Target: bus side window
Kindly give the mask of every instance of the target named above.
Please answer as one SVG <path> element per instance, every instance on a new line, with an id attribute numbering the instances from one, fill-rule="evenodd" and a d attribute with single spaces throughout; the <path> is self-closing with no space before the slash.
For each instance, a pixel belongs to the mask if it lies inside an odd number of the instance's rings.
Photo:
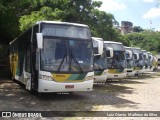
<path id="1" fill-rule="evenodd" d="M 25 60 L 26 64 L 25 68 L 27 72 L 30 72 L 30 58 L 31 60 L 30 55 L 30 49 L 31 48 L 27 47 L 26 55 L 25 59 L 26 58 Z"/>

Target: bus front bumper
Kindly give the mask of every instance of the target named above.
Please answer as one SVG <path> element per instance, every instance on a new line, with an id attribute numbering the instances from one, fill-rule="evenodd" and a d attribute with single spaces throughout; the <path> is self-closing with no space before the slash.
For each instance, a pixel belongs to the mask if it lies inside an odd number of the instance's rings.
<path id="1" fill-rule="evenodd" d="M 127 74 L 126 72 L 122 73 L 118 73 L 120 74 L 112 73 L 114 74 L 108 73 L 107 75 L 107 79 L 121 79 L 126 78 Z"/>
<path id="2" fill-rule="evenodd" d="M 68 92 L 83 91 L 92 91 L 93 87 L 93 80 L 89 80 L 81 82 L 67 83 L 62 82 L 64 83 L 52 81 L 50 81 L 39 79 L 38 90 L 39 93 L 43 93 L 58 92 Z"/>
<path id="3" fill-rule="evenodd" d="M 132 72 L 127 72 L 127 77 L 131 77 L 135 76 L 135 72 L 136 73 L 133 69 Z"/>
<path id="4" fill-rule="evenodd" d="M 107 78 L 107 75 L 102 75 L 100 76 L 94 76 L 94 83 L 101 82 L 106 82 Z"/>

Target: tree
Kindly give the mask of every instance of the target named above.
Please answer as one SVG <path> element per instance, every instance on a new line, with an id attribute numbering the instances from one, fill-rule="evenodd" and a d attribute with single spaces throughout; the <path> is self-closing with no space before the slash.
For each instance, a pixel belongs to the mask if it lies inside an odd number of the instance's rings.
<path id="1" fill-rule="evenodd" d="M 133 32 L 140 32 L 145 31 L 139 26 L 134 26 L 133 28 Z"/>
<path id="2" fill-rule="evenodd" d="M 144 32 L 136 33 L 132 33 L 125 36 L 131 41 L 132 46 L 136 46 L 141 48 L 142 49 L 149 51 L 151 51 L 155 53 L 156 53 L 160 52 L 160 33 L 158 32 L 142 31 Z"/>
<path id="3" fill-rule="evenodd" d="M 97 9 L 97 8 L 101 6 L 102 2 L 95 1 L 91 0 L 20 0 L 22 1 L 16 0 L 6 0 L 8 1 L 1 0 L 0 3 L 0 10 L 3 12 L 0 12 L 1 17 L 0 20 L 1 24 L 0 25 L 1 34 L 0 32 L 1 43 L 2 42 L 7 44 L 16 37 L 22 32 L 26 30 L 33 25 L 36 21 L 41 20 L 63 21 L 68 22 L 72 22 L 86 24 L 89 26 L 93 36 L 97 37 L 101 37 L 105 40 L 110 40 L 114 41 L 125 42 L 125 44 L 130 44 L 128 43 L 126 38 L 121 36 L 119 32 L 117 32 L 117 30 L 113 28 L 113 24 L 117 23 L 113 15 Z"/>
<path id="4" fill-rule="evenodd" d="M 0 20 L 0 42 L 3 43 L 7 44 L 12 40 L 18 35 L 18 20 L 15 14 L 12 6 L 11 6 L 9 1 L 0 0 L 0 17 L 1 15 Z"/>

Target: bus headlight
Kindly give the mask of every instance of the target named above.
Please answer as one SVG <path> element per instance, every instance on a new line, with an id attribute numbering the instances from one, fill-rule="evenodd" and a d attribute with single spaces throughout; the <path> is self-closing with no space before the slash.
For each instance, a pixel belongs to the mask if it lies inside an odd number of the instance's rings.
<path id="1" fill-rule="evenodd" d="M 102 75 L 107 75 L 108 71 L 107 70 L 103 72 Z"/>
<path id="2" fill-rule="evenodd" d="M 93 80 L 94 76 L 88 76 L 84 79 L 87 80 Z"/>
<path id="3" fill-rule="evenodd" d="M 53 81 L 53 78 L 50 76 L 43 75 L 39 75 L 39 79 L 47 80 L 52 81 Z"/>

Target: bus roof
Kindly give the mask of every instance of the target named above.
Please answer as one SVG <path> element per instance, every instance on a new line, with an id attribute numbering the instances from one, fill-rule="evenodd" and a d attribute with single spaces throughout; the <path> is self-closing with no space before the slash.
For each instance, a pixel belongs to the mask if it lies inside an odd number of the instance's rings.
<path id="1" fill-rule="evenodd" d="M 92 37 L 92 39 L 97 40 L 105 41 L 101 38 L 95 37 L 94 37 Z"/>
<path id="2" fill-rule="evenodd" d="M 76 26 L 85 27 L 89 27 L 87 25 L 83 24 L 73 23 L 67 22 L 53 21 L 47 21 L 43 20 L 45 21 L 37 21 L 36 24 L 32 25 L 33 26 L 37 25 L 38 24 L 44 23 L 53 24 L 58 24 L 69 25 Z M 18 37 L 14 39 L 14 40 L 9 43 L 9 45 L 10 45 L 16 41 L 16 40 L 19 36 Z M 26 32 L 26 31 L 25 30 L 25 32 Z M 22 34 L 23 34 L 23 33 L 22 32 Z"/>
<path id="3" fill-rule="evenodd" d="M 123 47 L 132 49 L 132 47 L 125 46 Z"/>
<path id="4" fill-rule="evenodd" d="M 141 48 L 135 47 L 131 47 L 134 49 L 139 49 Z"/>
<path id="5" fill-rule="evenodd" d="M 151 54 L 151 52 L 146 52 L 149 54 Z"/>
<path id="6" fill-rule="evenodd" d="M 104 41 L 104 43 L 108 43 L 119 44 L 123 45 L 124 44 L 120 42 L 108 41 Z"/>
<path id="7" fill-rule="evenodd" d="M 88 27 L 87 25 L 83 24 L 73 23 L 67 22 L 53 21 L 37 21 L 36 24 L 46 23 L 53 24 L 58 24 L 71 25 L 75 26 Z"/>

